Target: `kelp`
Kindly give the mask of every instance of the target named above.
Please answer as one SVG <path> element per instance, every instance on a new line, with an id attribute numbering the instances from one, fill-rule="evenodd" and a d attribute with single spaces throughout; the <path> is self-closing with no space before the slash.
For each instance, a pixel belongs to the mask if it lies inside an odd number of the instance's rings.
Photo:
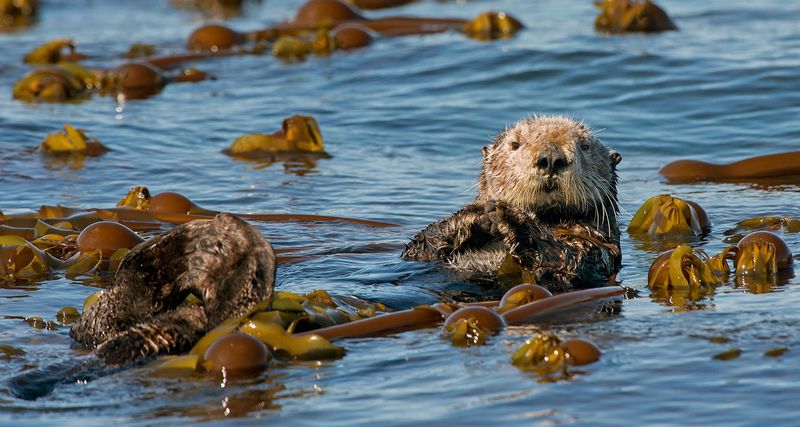
<path id="1" fill-rule="evenodd" d="M 89 208 L 83 209 L 60 206 L 43 205 L 38 212 L 18 214 L 7 214 L 0 217 L 0 235 L 22 233 L 26 236 L 42 236 L 33 229 L 37 226 L 51 226 L 53 230 L 61 229 L 73 230 L 76 234 L 93 223 L 101 221 L 112 221 L 117 222 L 135 231 L 158 231 L 162 224 L 180 224 L 201 219 L 208 219 L 221 212 L 203 208 L 182 194 L 171 192 L 164 192 L 151 196 L 149 190 L 143 186 L 136 186 L 112 208 Z M 244 219 L 259 221 L 331 222 L 343 222 L 374 227 L 392 227 L 397 225 L 384 222 L 331 216 L 304 214 L 262 214 L 230 213 Z M 63 230 L 45 234 L 66 234 Z"/>
<path id="2" fill-rule="evenodd" d="M 129 48 L 125 55 L 126 58 L 133 59 L 152 56 L 157 52 L 156 46 L 152 44 L 138 43 L 133 43 Z"/>
<path id="3" fill-rule="evenodd" d="M 725 164 L 715 164 L 689 159 L 677 160 L 662 167 L 659 171 L 668 181 L 678 183 L 708 181 L 717 182 L 753 182 L 769 184 L 796 184 L 800 179 L 800 151 L 793 151 L 752 157 Z"/>
<path id="4" fill-rule="evenodd" d="M 83 304 L 82 307 L 82 311 L 84 312 L 94 303 L 95 303 L 100 296 L 103 291 L 101 290 L 95 292 L 91 294 L 85 299 Z"/>
<path id="5" fill-rule="evenodd" d="M 668 195 L 658 195 L 648 199 L 636 212 L 630 222 L 627 231 L 632 235 L 644 239 L 666 240 L 691 238 L 704 235 L 710 232 L 711 224 L 705 211 L 696 203 Z"/>
<path id="6" fill-rule="evenodd" d="M 594 3 L 601 10 L 595 20 L 595 28 L 599 31 L 615 34 L 631 32 L 658 32 L 678 29 L 665 11 L 650 0 L 641 1 L 635 0 L 602 0 Z"/>
<path id="7" fill-rule="evenodd" d="M 360 9 L 367 10 L 378 9 L 382 9 L 396 7 L 408 4 L 413 2 L 417 0 L 346 0 L 351 3 Z"/>
<path id="8" fill-rule="evenodd" d="M 147 187 L 143 186 L 135 186 L 129 190 L 128 194 L 116 203 L 116 207 L 123 207 L 140 210 L 149 210 L 149 206 L 151 197 L 150 193 Z"/>
<path id="9" fill-rule="evenodd" d="M 83 69 L 78 66 L 62 63 L 58 65 L 42 66 L 32 70 L 15 83 L 12 90 L 13 98 L 29 102 L 61 102 L 78 100 L 88 96 L 90 88 L 82 78 L 83 74 L 74 72 L 78 69 Z"/>
<path id="10" fill-rule="evenodd" d="M 681 245 L 660 255 L 652 264 L 648 273 L 648 284 L 655 299 L 667 302 L 670 305 L 683 306 L 712 295 L 716 286 L 729 280 L 731 273 L 735 274 L 735 283 L 746 286 L 754 293 L 769 292 L 774 284 L 779 273 L 791 274 L 793 260 L 791 251 L 786 243 L 776 235 L 767 231 L 758 231 L 749 234 L 735 246 L 728 246 L 715 256 L 710 257 L 700 250 L 693 249 L 688 245 Z"/>
<path id="11" fill-rule="evenodd" d="M 285 35 L 278 38 L 272 46 L 272 54 L 277 57 L 290 60 L 301 60 L 311 53 L 313 48 L 311 41 L 295 36 L 289 35 Z"/>
<path id="12" fill-rule="evenodd" d="M 541 333 L 526 341 L 512 356 L 512 364 L 520 369 L 533 372 L 538 375 L 544 378 L 557 374 L 567 376 L 567 355 L 565 350 L 561 346 L 561 340 L 556 335 L 549 333 Z"/>
<path id="13" fill-rule="evenodd" d="M 531 271 L 528 270 L 521 266 L 519 262 L 510 254 L 507 254 L 498 268 L 495 274 L 498 284 L 507 289 L 511 289 L 518 285 L 526 283 L 536 283 L 536 280 Z"/>
<path id="14" fill-rule="evenodd" d="M 541 286 L 528 283 L 523 283 L 508 290 L 501 299 L 497 308 L 497 312 L 501 314 L 513 309 L 529 303 L 553 296 L 552 292 Z"/>
<path id="15" fill-rule="evenodd" d="M 107 258 L 112 256 L 121 249 L 131 249 L 135 246 L 144 241 L 139 235 L 129 228 L 117 222 L 109 221 L 100 221 L 91 224 L 82 230 L 77 239 L 77 245 L 79 250 L 85 254 L 100 251 L 101 257 Z"/>
<path id="16" fill-rule="evenodd" d="M 254 336 L 269 346 L 278 355 L 282 354 L 295 359 L 304 360 L 334 359 L 343 357 L 345 353 L 344 348 L 332 344 L 327 339 L 315 334 L 296 335 L 288 332 L 275 323 L 252 319 L 240 326 L 239 331 Z"/>
<path id="17" fill-rule="evenodd" d="M 90 251 L 77 254 L 65 262 L 66 269 L 65 273 L 65 277 L 73 279 L 79 277 L 96 277 L 105 275 L 112 275 L 116 272 L 125 256 L 130 250 L 127 248 L 121 248 L 106 256 L 101 249 L 95 249 Z"/>
<path id="18" fill-rule="evenodd" d="M 22 237 L 10 235 L 0 236 L 0 276 L 4 279 L 29 279 L 41 277 L 47 275 L 54 269 L 61 267 L 61 261 L 49 255 Z"/>
<path id="19" fill-rule="evenodd" d="M 756 217 L 747 219 L 737 222 L 733 228 L 724 231 L 723 234 L 729 237 L 724 240 L 728 243 L 737 243 L 743 237 L 743 233 L 748 231 L 763 230 L 769 230 L 776 231 L 781 230 L 785 232 L 792 233 L 800 232 L 800 220 L 787 216 L 781 217 Z"/>
<path id="20" fill-rule="evenodd" d="M 220 212 L 204 209 L 183 195 L 171 192 L 160 193 L 147 199 L 150 193 L 145 187 L 135 187 L 123 200 L 117 203 L 126 203 L 125 200 L 129 198 L 142 198 L 141 207 L 136 209 L 102 210 L 95 210 L 99 212 L 107 211 L 117 215 L 120 221 L 127 219 L 140 221 L 146 219 L 150 219 L 170 223 L 183 223 L 199 219 L 207 219 Z M 260 221 L 281 221 L 322 222 L 337 221 L 376 227 L 390 227 L 396 225 L 383 222 L 349 218 L 303 214 L 256 214 L 230 213 L 244 219 Z M 140 213 L 147 211 L 151 216 L 144 215 Z"/>
<path id="21" fill-rule="evenodd" d="M 738 252 L 735 259 L 735 271 L 737 276 L 748 276 L 754 278 L 774 277 L 781 269 L 791 269 L 793 262 L 792 253 L 785 241 L 773 233 L 766 231 L 758 231 L 749 234 L 742 239 L 737 245 Z"/>
<path id="22" fill-rule="evenodd" d="M 242 10 L 245 0 L 171 0 L 170 4 L 179 9 L 188 10 L 192 12 L 198 12 L 208 18 L 221 19 L 233 18 L 242 14 Z"/>
<path id="23" fill-rule="evenodd" d="M 443 333 L 454 345 L 464 347 L 485 344 L 488 337 L 505 328 L 506 323 L 502 317 L 495 311 L 482 306 L 466 306 L 455 311 L 447 317 L 443 326 Z"/>
<path id="24" fill-rule="evenodd" d="M 315 333 L 317 329 L 348 323 L 361 319 L 363 314 L 375 313 L 386 308 L 378 304 L 374 305 L 372 310 L 360 310 L 337 305 L 328 293 L 320 290 L 304 295 L 283 291 L 275 292 L 272 298 L 257 305 L 242 317 L 228 320 L 204 336 L 191 350 L 189 354 L 202 355 L 213 342 L 228 334 L 239 332 L 251 335 L 261 340 L 279 357 L 307 360 L 338 358 L 344 355 L 344 349 L 330 343 L 328 339 Z M 294 333 L 300 329 L 310 331 L 302 333 Z"/>
<path id="25" fill-rule="evenodd" d="M 39 0 L 0 0 L 0 31 L 5 31 L 30 25 L 35 21 L 38 14 Z"/>
<path id="26" fill-rule="evenodd" d="M 369 28 L 359 23 L 345 23 L 337 26 L 331 30 L 326 37 L 320 33 L 313 42 L 318 45 L 315 50 L 321 55 L 325 53 L 327 47 L 331 52 L 334 50 L 349 50 L 363 48 L 373 43 L 379 36 Z"/>
<path id="27" fill-rule="evenodd" d="M 184 377 L 200 372 L 202 357 L 196 354 L 188 354 L 186 355 L 172 355 L 162 356 L 147 365 L 150 373 L 156 376 L 175 376 Z"/>
<path id="28" fill-rule="evenodd" d="M 266 368 L 273 355 L 263 342 L 256 337 L 246 334 L 236 333 L 227 335 L 215 341 L 206 351 L 203 358 L 203 366 L 207 372 L 214 373 L 225 378 L 251 376 L 260 372 Z"/>
<path id="29" fill-rule="evenodd" d="M 503 12 L 496 12 L 491 11 L 481 13 L 475 18 L 467 22 L 462 26 L 461 31 L 466 35 L 471 38 L 484 41 L 509 38 L 525 27 L 522 23 L 512 16 Z"/>
<path id="30" fill-rule="evenodd" d="M 290 154 L 295 153 L 312 154 L 324 157 L 330 157 L 324 150 L 324 145 L 320 129 L 315 119 L 310 116 L 295 115 L 282 120 L 281 129 L 271 134 L 249 134 L 237 138 L 229 148 L 223 151 L 225 154 L 235 157 L 257 158 L 262 157 L 273 157 L 279 154 Z"/>
<path id="31" fill-rule="evenodd" d="M 299 335 L 310 334 L 315 334 L 330 340 L 375 336 L 404 330 L 415 329 L 441 322 L 451 310 L 440 308 L 439 304 L 432 306 L 418 306 L 411 309 L 377 315 L 373 317 L 302 333 Z"/>
<path id="32" fill-rule="evenodd" d="M 0 252 L 3 256 L 0 260 L 0 277 L 7 279 L 27 279 L 32 280 L 44 277 L 52 273 L 56 270 L 63 270 L 66 277 L 73 278 L 80 276 L 87 276 L 91 277 L 104 273 L 112 273 L 116 271 L 122 259 L 129 251 L 128 247 L 113 248 L 114 245 L 101 248 L 86 247 L 82 251 L 79 245 L 72 240 L 55 234 L 46 234 L 30 242 L 20 236 L 10 235 L 0 236 Z"/>
<path id="33" fill-rule="evenodd" d="M 568 292 L 535 300 L 504 312 L 501 315 L 508 325 L 513 326 L 532 323 L 540 319 L 570 310 L 593 304 L 601 304 L 624 297 L 625 289 L 618 286 L 609 286 L 605 287 L 587 289 Z"/>
<path id="34" fill-rule="evenodd" d="M 68 154 L 91 156 L 100 156 L 110 151 L 107 147 L 101 143 L 98 139 L 90 137 L 84 130 L 75 128 L 69 124 L 64 124 L 64 132 L 58 131 L 47 135 L 39 146 L 40 151 L 44 153 L 61 155 Z"/>
<path id="35" fill-rule="evenodd" d="M 150 62 L 134 62 L 126 63 L 111 69 L 87 69 L 73 62 L 61 61 L 55 64 L 42 65 L 32 70 L 15 83 L 12 92 L 13 98 L 28 102 L 66 102 L 87 99 L 92 93 L 122 95 L 129 99 L 142 99 L 158 93 L 166 84 L 174 82 L 195 82 L 208 78 L 207 74 L 194 69 L 180 71 L 176 74 L 170 73 Z"/>
<path id="36" fill-rule="evenodd" d="M 505 38 L 514 33 L 523 26 L 518 20 L 503 12 L 485 12 L 472 21 L 454 18 L 391 16 L 369 19 L 349 4 L 338 0 L 310 0 L 301 6 L 291 21 L 255 31 L 241 32 L 216 24 L 206 25 L 194 31 L 189 37 L 188 44 L 190 49 L 196 51 L 219 52 L 230 51 L 244 44 L 274 41 L 280 45 L 278 55 L 302 56 L 311 52 L 324 53 L 325 49 L 316 50 L 309 45 L 314 36 L 342 25 L 358 24 L 385 37 L 438 33 L 448 31 L 461 31 L 468 35 L 484 39 Z M 395 3 L 382 0 L 368 0 L 370 4 L 381 5 Z"/>
<path id="37" fill-rule="evenodd" d="M 66 306 L 59 310 L 56 314 L 56 321 L 63 325 L 68 325 L 74 323 L 80 315 L 80 312 L 74 307 L 70 306 Z"/>
<path id="38" fill-rule="evenodd" d="M 57 323 L 50 320 L 46 320 L 39 316 L 32 316 L 24 319 L 26 323 L 35 329 L 44 330 L 55 330 L 59 328 L 59 326 Z"/>
<path id="39" fill-rule="evenodd" d="M 590 342 L 582 339 L 576 339 L 562 340 L 553 333 L 543 332 L 526 341 L 512 356 L 512 364 L 525 371 L 529 371 L 539 376 L 540 381 L 551 381 L 568 378 L 572 375 L 568 368 L 572 366 L 589 364 L 598 360 L 602 354 L 597 346 Z"/>
<path id="40" fill-rule="evenodd" d="M 727 278 L 727 264 L 723 262 L 713 262 L 703 251 L 695 249 L 688 245 L 680 245 L 674 249 L 666 252 L 657 258 L 651 266 L 648 273 L 648 286 L 652 289 L 695 289 L 714 285 L 724 282 Z"/>
<path id="41" fill-rule="evenodd" d="M 333 296 L 321 289 L 303 295 L 284 291 L 275 292 L 272 298 L 260 302 L 244 315 L 227 320 L 202 337 L 186 355 L 177 357 L 166 357 L 149 366 L 156 375 L 189 375 L 220 370 L 208 359 L 212 346 L 237 334 L 246 334 L 258 339 L 280 360 L 314 360 L 338 358 L 345 354 L 345 349 L 331 342 L 340 339 L 380 335 L 428 326 L 444 321 L 443 332 L 457 346 L 481 345 L 490 336 L 506 326 L 506 318 L 489 307 L 496 307 L 498 302 L 460 306 L 441 303 L 431 306 L 421 306 L 396 312 L 384 313 L 385 307 L 360 300 L 355 305 L 343 305 L 339 302 L 346 298 Z M 591 342 L 578 339 L 563 341 L 540 338 L 528 342 L 514 357 L 514 364 L 526 370 L 532 370 L 550 378 L 557 372 L 566 373 L 566 366 L 592 363 L 600 357 L 600 351 Z M 519 312 L 524 314 L 510 317 L 517 325 L 529 321 L 531 312 L 537 312 L 541 315 L 552 314 L 590 302 L 619 296 L 621 289 L 600 288 L 553 296 L 540 295 L 541 299 L 520 306 L 506 313 Z M 240 348 L 232 344 L 228 354 L 246 353 Z M 519 289 L 507 300 L 518 299 Z M 337 323 L 332 326 L 322 326 L 330 322 Z M 302 326 L 305 332 L 296 332 Z"/>
<path id="42" fill-rule="evenodd" d="M 75 52 L 75 44 L 73 40 L 64 38 L 60 38 L 46 42 L 35 48 L 24 57 L 23 62 L 29 64 L 56 64 L 65 61 L 73 61 L 83 59 L 84 56 Z M 67 53 L 65 55 L 65 49 Z"/>

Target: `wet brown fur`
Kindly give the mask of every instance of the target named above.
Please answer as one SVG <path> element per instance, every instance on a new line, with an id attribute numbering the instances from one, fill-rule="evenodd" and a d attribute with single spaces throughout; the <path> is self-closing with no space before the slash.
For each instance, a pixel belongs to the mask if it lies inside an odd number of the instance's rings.
<path id="1" fill-rule="evenodd" d="M 525 118 L 500 134 L 491 145 L 483 148 L 483 165 L 480 175 L 476 200 L 449 217 L 432 224 L 419 233 L 407 244 L 402 256 L 406 259 L 441 262 L 477 281 L 494 281 L 500 264 L 510 255 L 517 264 L 529 271 L 540 284 L 554 291 L 560 291 L 607 284 L 620 269 L 620 262 L 616 166 L 622 158 L 602 143 L 582 124 L 561 115 Z"/>
<path id="2" fill-rule="evenodd" d="M 136 246 L 124 259 L 114 279 L 113 286 L 102 292 L 97 301 L 88 307 L 71 329 L 69 334 L 77 341 L 95 349 L 94 353 L 107 363 L 119 365 L 157 354 L 181 353 L 187 350 L 208 331 L 230 317 L 242 315 L 255 304 L 271 296 L 275 279 L 276 259 L 272 247 L 257 230 L 243 220 L 227 214 L 219 214 L 212 220 L 196 221 L 178 226 L 169 232 Z M 184 302 L 191 293 L 202 301 L 201 306 Z"/>

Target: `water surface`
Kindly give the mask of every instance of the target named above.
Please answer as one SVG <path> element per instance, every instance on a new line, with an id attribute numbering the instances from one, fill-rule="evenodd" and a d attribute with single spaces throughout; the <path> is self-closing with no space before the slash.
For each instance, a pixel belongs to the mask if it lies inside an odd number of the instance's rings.
<path id="1" fill-rule="evenodd" d="M 398 308 L 435 300 L 444 289 L 471 289 L 429 265 L 398 260 L 401 244 L 423 226 L 454 211 L 474 197 L 481 147 L 506 126 L 532 113 L 564 113 L 584 121 L 622 155 L 620 202 L 631 213 L 652 194 L 669 193 L 699 202 L 709 214 L 715 231 L 701 243 L 710 253 L 724 248 L 722 231 L 748 217 L 767 215 L 800 216 L 798 185 L 768 187 L 743 184 L 666 185 L 656 171 L 668 161 L 687 157 L 716 162 L 797 148 L 800 137 L 800 6 L 797 1 L 662 1 L 681 30 L 657 35 L 605 36 L 594 32 L 592 1 L 426 1 L 373 15 L 403 14 L 472 17 L 486 9 L 507 10 L 529 26 L 513 40 L 476 42 L 455 33 L 381 40 L 367 49 L 287 65 L 268 55 L 234 57 L 195 63 L 218 80 L 167 86 L 160 95 L 136 102 L 98 96 L 77 104 L 25 104 L 10 99 L 12 83 L 27 71 L 21 56 L 39 43 L 57 37 L 73 37 L 94 65 L 112 67 L 132 42 L 154 43 L 164 51 L 180 51 L 187 35 L 203 21 L 201 15 L 175 9 L 166 1 L 43 1 L 40 21 L 29 30 L 0 35 L 4 53 L 0 75 L 0 210 L 9 214 L 53 203 L 84 207 L 110 207 L 134 185 L 147 185 L 152 192 L 179 191 L 206 208 L 235 212 L 306 213 L 355 217 L 397 223 L 400 227 L 383 229 L 337 224 L 257 224 L 277 248 L 310 246 L 315 259 L 279 267 L 277 288 L 299 292 L 317 289 L 384 301 Z M 602 320 L 583 319 L 508 329 L 481 348 L 456 349 L 432 329 L 374 339 L 346 340 L 347 357 L 336 361 L 281 365 L 254 380 L 221 388 L 210 379 L 152 379 L 133 369 L 83 384 L 63 384 L 44 400 L 21 401 L 0 386 L 0 423 L 20 425 L 193 424 L 202 422 L 340 425 L 565 424 L 787 424 L 796 422 L 800 313 L 800 278 L 761 291 L 731 283 L 686 308 L 666 305 L 649 297 L 646 270 L 658 252 L 623 234 L 624 266 L 619 278 L 641 296 L 624 302 L 622 314 Z M 95 289 L 91 284 L 57 277 L 34 284 L 3 284 L 0 293 L 0 342 L 26 350 L 23 357 L 0 361 L 0 384 L 24 369 L 79 357 L 64 328 L 46 332 L 31 328 L 18 316 L 42 316 L 51 320 L 63 305 L 79 306 Z M 275 131 L 283 118 L 296 113 L 313 115 L 319 122 L 330 157 L 311 165 L 246 163 L 219 153 L 242 133 Z M 604 350 L 603 358 L 567 382 L 543 383 L 510 365 L 510 354 L 539 328 L 592 340 Z M 79 165 L 52 161 L 29 150 L 66 122 L 88 130 L 114 151 Z M 253 3 L 228 24 L 243 31 L 291 17 L 301 1 Z M 741 348 L 742 357 L 724 362 L 711 357 L 732 348 Z M 354 250 L 374 242 L 396 248 L 378 252 Z M 795 253 L 800 252 L 800 235 L 782 234 Z M 779 346 L 790 349 L 781 358 L 764 357 L 764 352 Z"/>

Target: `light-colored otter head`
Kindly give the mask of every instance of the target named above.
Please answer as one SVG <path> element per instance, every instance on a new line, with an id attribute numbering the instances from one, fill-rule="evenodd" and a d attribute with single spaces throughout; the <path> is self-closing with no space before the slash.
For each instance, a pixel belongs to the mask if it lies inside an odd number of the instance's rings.
<path id="1" fill-rule="evenodd" d="M 541 216 L 582 217 L 594 219 L 598 225 L 616 226 L 617 197 L 616 190 L 616 166 L 622 157 L 604 145 L 581 123 L 563 116 L 534 116 L 518 122 L 498 135 L 493 144 L 483 148 L 483 167 L 480 175 L 478 201 L 501 201 Z"/>

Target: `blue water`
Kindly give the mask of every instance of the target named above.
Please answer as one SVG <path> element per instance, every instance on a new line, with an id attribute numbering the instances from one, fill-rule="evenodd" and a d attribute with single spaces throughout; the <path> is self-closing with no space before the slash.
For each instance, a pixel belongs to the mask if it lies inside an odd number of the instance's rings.
<path id="1" fill-rule="evenodd" d="M 151 99 L 134 101 L 98 96 L 77 104 L 25 104 L 11 99 L 11 85 L 27 71 L 20 58 L 33 47 L 55 37 L 72 37 L 94 67 L 114 67 L 132 42 L 154 43 L 164 52 L 179 52 L 188 34 L 203 22 L 201 14 L 173 8 L 167 0 L 113 1 L 44 0 L 36 26 L 0 36 L 0 209 L 9 214 L 53 203 L 84 207 L 110 207 L 134 185 L 147 185 L 153 193 L 178 190 L 205 208 L 232 212 L 307 213 L 364 218 L 400 224 L 387 230 L 340 224 L 257 224 L 277 248 L 308 247 L 301 254 L 320 255 L 306 261 L 279 266 L 277 288 L 299 292 L 320 289 L 385 301 L 398 308 L 435 300 L 442 288 L 469 288 L 428 265 L 398 260 L 401 244 L 425 225 L 452 212 L 474 197 L 481 147 L 506 126 L 532 113 L 566 114 L 587 122 L 604 142 L 620 152 L 620 202 L 631 213 L 649 196 L 666 192 L 698 202 L 708 213 L 715 230 L 701 244 L 711 253 L 724 248 L 722 231 L 749 217 L 771 215 L 800 216 L 800 187 L 738 184 L 668 185 L 656 174 L 659 167 L 680 157 L 722 162 L 765 153 L 794 150 L 800 145 L 800 1 L 661 1 L 681 30 L 657 35 L 604 36 L 593 31 L 594 8 L 591 1 L 502 1 L 436 2 L 428 0 L 370 15 L 410 15 L 472 17 L 487 9 L 511 12 L 529 27 L 515 38 L 487 43 L 474 41 L 455 33 L 379 40 L 367 49 L 287 64 L 268 55 L 228 57 L 193 64 L 218 78 L 194 84 L 173 84 Z M 639 291 L 639 297 L 624 301 L 622 314 L 600 321 L 583 319 L 508 329 L 480 348 L 459 349 L 430 329 L 380 338 L 343 341 L 348 356 L 336 361 L 280 365 L 256 379 L 222 388 L 211 379 L 149 379 L 142 370 L 129 370 L 84 384 L 64 384 L 43 400 L 21 402 L 0 385 L 0 423 L 20 425 L 194 424 L 204 422 L 233 424 L 400 425 L 572 424 L 595 425 L 683 424 L 796 424 L 800 352 L 800 279 L 792 278 L 761 293 L 730 283 L 690 306 L 671 306 L 649 297 L 645 273 L 658 252 L 623 234 L 623 284 Z M 0 342 L 26 350 L 25 356 L 0 361 L 0 383 L 26 369 L 78 357 L 64 327 L 51 331 L 33 329 L 18 316 L 40 316 L 51 320 L 63 305 L 79 306 L 96 287 L 58 277 L 35 284 L 0 286 Z M 240 134 L 275 131 L 283 118 L 296 113 L 313 115 L 319 122 L 330 157 L 309 166 L 292 163 L 261 164 L 236 161 L 220 153 Z M 595 341 L 605 355 L 567 382 L 544 383 L 510 365 L 510 353 L 540 329 Z M 114 151 L 78 164 L 53 161 L 29 150 L 66 122 L 89 131 Z M 237 30 L 252 30 L 291 17 L 301 1 L 248 3 L 244 15 L 226 22 Z M 724 362 L 711 357 L 734 347 L 743 350 L 739 358 Z M 800 235 L 782 234 L 795 253 L 800 252 Z M 778 346 L 790 349 L 782 357 L 765 357 L 763 353 Z M 381 251 L 358 250 L 374 242 L 390 247 Z M 726 337 L 730 342 L 718 345 L 712 337 Z"/>

